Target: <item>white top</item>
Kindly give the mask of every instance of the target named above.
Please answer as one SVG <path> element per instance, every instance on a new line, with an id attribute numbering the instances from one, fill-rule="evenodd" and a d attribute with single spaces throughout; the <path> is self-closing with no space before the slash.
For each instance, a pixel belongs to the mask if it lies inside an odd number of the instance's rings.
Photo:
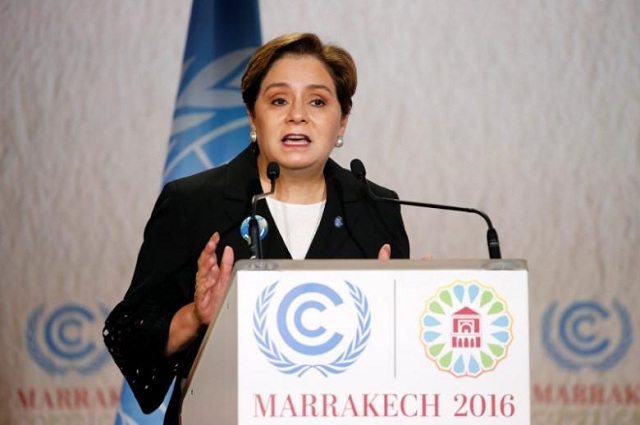
<path id="1" fill-rule="evenodd" d="M 296 204 L 281 202 L 270 197 L 266 197 L 267 204 L 285 244 L 293 259 L 304 259 L 319 225 L 322 216 L 326 201 L 313 204 Z"/>

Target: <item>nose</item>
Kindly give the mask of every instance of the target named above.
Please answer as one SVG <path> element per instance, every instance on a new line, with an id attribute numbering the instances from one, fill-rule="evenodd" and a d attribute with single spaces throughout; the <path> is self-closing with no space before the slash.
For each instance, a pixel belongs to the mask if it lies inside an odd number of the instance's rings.
<path id="1" fill-rule="evenodd" d="M 288 121 L 297 123 L 306 122 L 307 120 L 306 112 L 303 103 L 297 100 L 291 103 L 288 116 Z"/>

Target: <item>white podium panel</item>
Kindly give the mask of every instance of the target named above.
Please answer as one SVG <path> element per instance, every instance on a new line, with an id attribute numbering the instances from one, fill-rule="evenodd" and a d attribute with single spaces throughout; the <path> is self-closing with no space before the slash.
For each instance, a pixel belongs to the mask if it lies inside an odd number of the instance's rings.
<path id="1" fill-rule="evenodd" d="M 238 262 L 224 310 L 208 331 L 186 387 L 182 410 L 182 424 L 256 425 L 261 424 L 475 424 L 530 424 L 528 290 L 526 262 L 522 260 L 419 261 L 415 260 L 304 260 L 251 260 Z"/>

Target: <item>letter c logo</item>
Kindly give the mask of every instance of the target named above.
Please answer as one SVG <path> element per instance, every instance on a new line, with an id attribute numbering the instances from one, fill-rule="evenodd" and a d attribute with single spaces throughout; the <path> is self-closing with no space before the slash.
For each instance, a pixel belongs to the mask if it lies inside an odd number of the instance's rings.
<path id="1" fill-rule="evenodd" d="M 278 308 L 277 319 L 278 329 L 285 343 L 294 350 L 305 355 L 321 355 L 335 348 L 343 338 L 342 334 L 336 332 L 330 338 L 323 342 L 316 344 L 306 344 L 301 342 L 294 337 L 287 322 L 287 318 L 295 300 L 301 296 L 311 294 L 317 294 L 325 298 L 322 300 L 313 299 L 301 302 L 292 313 L 293 317 L 293 325 L 299 334 L 310 339 L 315 339 L 320 338 L 329 331 L 321 325 L 313 329 L 305 326 L 302 319 L 304 314 L 311 309 L 323 313 L 327 308 L 326 301 L 330 302 L 333 306 L 338 306 L 342 304 L 343 300 L 333 289 L 321 284 L 313 283 L 306 283 L 296 287 L 286 294 Z"/>

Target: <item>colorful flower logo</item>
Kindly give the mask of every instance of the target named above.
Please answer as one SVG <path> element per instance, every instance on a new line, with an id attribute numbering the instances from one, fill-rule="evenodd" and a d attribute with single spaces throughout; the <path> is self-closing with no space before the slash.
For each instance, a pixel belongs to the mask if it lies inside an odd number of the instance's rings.
<path id="1" fill-rule="evenodd" d="M 424 347 L 426 356 L 433 361 L 438 368 L 457 377 L 477 377 L 496 368 L 499 362 L 506 358 L 509 347 L 513 339 L 512 325 L 513 319 L 504 300 L 493 289 L 476 282 L 457 281 L 446 287 L 440 288 L 434 296 L 426 301 L 424 310 L 420 318 L 420 340 Z"/>

